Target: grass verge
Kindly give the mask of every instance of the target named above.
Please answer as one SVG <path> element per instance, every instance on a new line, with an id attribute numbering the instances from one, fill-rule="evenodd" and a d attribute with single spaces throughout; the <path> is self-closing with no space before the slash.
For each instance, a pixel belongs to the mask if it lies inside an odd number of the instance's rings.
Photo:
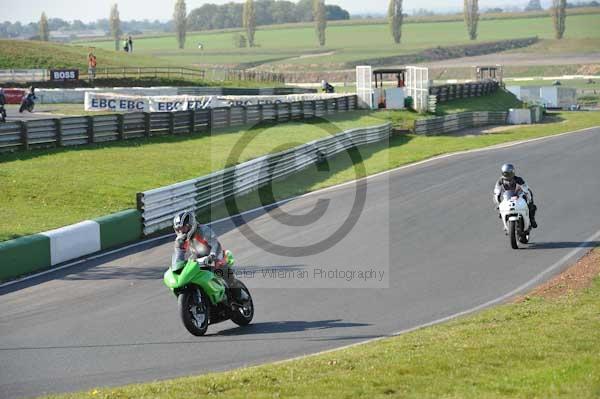
<path id="1" fill-rule="evenodd" d="M 236 398 L 255 397 L 301 397 L 342 398 L 365 397 L 438 398 L 512 398 L 516 397 L 567 398 L 597 398 L 600 394 L 600 300 L 600 280 L 597 276 L 589 288 L 553 299 L 537 296 L 528 297 L 525 301 L 505 305 L 487 310 L 476 315 L 391 338 L 334 352 L 283 363 L 260 366 L 200 376 L 114 388 L 96 389 L 86 392 L 54 396 L 50 398 L 104 398 L 108 399 L 218 397 Z"/>

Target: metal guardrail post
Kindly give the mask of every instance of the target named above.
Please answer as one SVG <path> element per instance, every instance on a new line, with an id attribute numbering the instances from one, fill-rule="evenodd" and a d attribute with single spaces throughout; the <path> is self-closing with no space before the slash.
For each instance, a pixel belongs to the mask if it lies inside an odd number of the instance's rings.
<path id="1" fill-rule="evenodd" d="M 146 137 L 150 137 L 151 131 L 151 115 L 149 112 L 145 112 L 144 115 L 144 127 L 145 125 L 144 132 L 144 136 Z"/>
<path id="2" fill-rule="evenodd" d="M 170 135 L 174 135 L 175 133 L 175 112 L 170 112 L 168 117 L 169 129 L 169 133 Z"/>
<path id="3" fill-rule="evenodd" d="M 124 140 L 124 115 L 122 114 L 118 114 L 117 117 L 117 130 L 118 140 L 120 141 Z"/>
<path id="4" fill-rule="evenodd" d="M 28 129 L 27 122 L 25 121 L 20 121 L 20 132 L 22 144 L 25 151 L 29 150 Z"/>
<path id="5" fill-rule="evenodd" d="M 55 131 L 55 135 L 56 145 L 60 147 L 64 146 L 63 145 L 62 136 L 62 122 L 60 118 L 56 118 L 55 120 L 54 118 Z"/>
<path id="6" fill-rule="evenodd" d="M 92 116 L 88 116 L 86 117 L 87 125 L 87 129 L 88 143 L 91 144 L 94 142 L 94 117 Z"/>
<path id="7" fill-rule="evenodd" d="M 189 128 L 189 132 L 190 134 L 194 134 L 195 132 L 196 119 L 195 118 L 195 112 L 194 110 L 191 110 L 187 111 L 189 115 L 189 122 L 190 120 Z"/>

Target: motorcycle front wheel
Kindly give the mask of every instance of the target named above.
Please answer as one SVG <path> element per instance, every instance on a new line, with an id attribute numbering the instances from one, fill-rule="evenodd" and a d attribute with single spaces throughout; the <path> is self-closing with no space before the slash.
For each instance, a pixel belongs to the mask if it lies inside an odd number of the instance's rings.
<path id="1" fill-rule="evenodd" d="M 511 246 L 514 249 L 518 249 L 517 239 L 516 222 L 515 220 L 509 222 L 509 235 Z"/>
<path id="2" fill-rule="evenodd" d="M 209 322 L 209 311 L 210 307 L 208 299 L 201 289 L 197 287 L 185 289 L 178 297 L 178 306 L 181 319 L 185 327 L 192 335 L 201 336 L 205 334 L 207 330 Z"/>
<path id="3" fill-rule="evenodd" d="M 253 301 L 250 293 L 248 289 L 245 284 L 240 281 L 237 282 L 241 285 L 240 289 L 245 292 L 248 298 L 242 306 L 233 305 L 234 310 L 232 310 L 231 319 L 234 323 L 240 326 L 244 326 L 249 324 L 253 320 L 254 310 Z"/>

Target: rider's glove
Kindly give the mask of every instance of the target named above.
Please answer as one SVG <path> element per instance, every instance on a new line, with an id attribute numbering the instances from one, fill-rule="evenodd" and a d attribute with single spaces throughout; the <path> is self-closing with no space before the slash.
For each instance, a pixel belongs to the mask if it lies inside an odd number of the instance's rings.
<path id="1" fill-rule="evenodd" d="M 211 253 L 206 258 L 206 264 L 212 264 L 214 263 L 216 259 L 216 255 Z"/>
<path id="2" fill-rule="evenodd" d="M 176 237 L 175 244 L 176 248 L 181 249 L 183 249 L 185 243 L 187 239 L 187 234 L 179 233 Z"/>

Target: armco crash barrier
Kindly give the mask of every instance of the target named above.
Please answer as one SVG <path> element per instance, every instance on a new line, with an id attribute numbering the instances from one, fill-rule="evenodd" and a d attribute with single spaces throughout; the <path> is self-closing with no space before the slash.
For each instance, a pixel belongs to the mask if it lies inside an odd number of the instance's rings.
<path id="1" fill-rule="evenodd" d="M 448 133 L 468 128 L 490 125 L 501 125 L 506 124 L 507 116 L 507 112 L 490 112 L 484 111 L 482 112 L 465 112 L 439 117 L 424 119 L 419 119 L 415 121 L 415 133 L 422 135 L 432 135 Z"/>
<path id="2" fill-rule="evenodd" d="M 39 148 L 71 146 L 167 135 L 205 133 L 218 129 L 257 124 L 266 121 L 276 123 L 324 117 L 357 109 L 357 97 L 352 95 L 332 99 L 276 104 L 264 104 L 235 107 L 216 108 L 193 111 L 154 113 L 132 113 L 56 118 L 0 123 L 0 152 L 22 150 L 26 151 Z"/>
<path id="3" fill-rule="evenodd" d="M 118 213 L 68 226 L 38 234 L 7 241 L 0 243 L 0 281 L 5 280 L 51 267 L 61 263 L 139 239 L 142 234 L 140 213 L 136 210 L 127 210 Z"/>
<path id="4" fill-rule="evenodd" d="M 149 235 L 168 227 L 175 213 L 185 210 L 200 210 L 232 197 L 252 191 L 276 179 L 293 174 L 313 164 L 353 147 L 389 139 L 391 132 L 391 124 L 387 123 L 376 127 L 354 129 L 277 153 L 257 158 L 209 175 L 137 194 L 138 208 L 142 214 L 144 235 Z"/>

